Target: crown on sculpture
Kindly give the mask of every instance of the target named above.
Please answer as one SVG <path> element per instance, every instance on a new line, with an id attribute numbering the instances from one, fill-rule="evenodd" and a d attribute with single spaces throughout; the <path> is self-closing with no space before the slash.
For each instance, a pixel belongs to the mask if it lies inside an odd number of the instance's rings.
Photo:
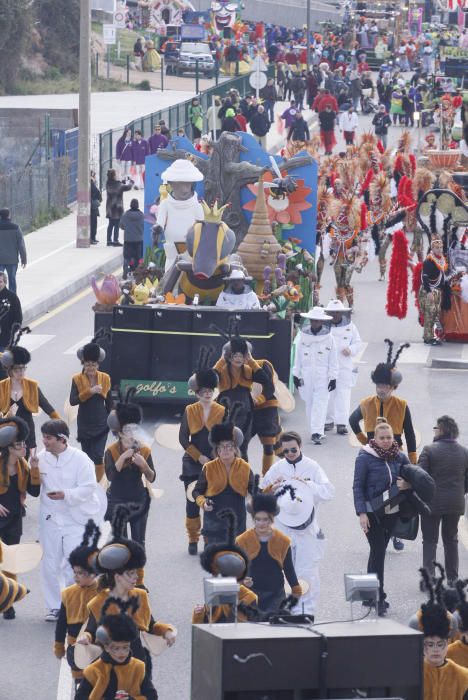
<path id="1" fill-rule="evenodd" d="M 218 203 L 216 200 L 211 208 L 206 201 L 202 200 L 201 204 L 204 212 L 204 221 L 209 222 L 220 223 L 222 219 L 222 215 L 224 211 L 229 205 L 229 202 L 218 209 Z"/>

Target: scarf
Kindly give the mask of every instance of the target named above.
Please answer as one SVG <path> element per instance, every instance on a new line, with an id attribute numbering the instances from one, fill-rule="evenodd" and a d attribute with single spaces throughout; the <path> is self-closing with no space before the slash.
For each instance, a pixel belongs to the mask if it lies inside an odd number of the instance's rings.
<path id="1" fill-rule="evenodd" d="M 389 449 L 384 449 L 377 445 L 375 439 L 372 438 L 368 443 L 371 448 L 376 452 L 378 456 L 386 461 L 390 461 L 396 459 L 399 453 L 400 449 L 395 439 Z"/>

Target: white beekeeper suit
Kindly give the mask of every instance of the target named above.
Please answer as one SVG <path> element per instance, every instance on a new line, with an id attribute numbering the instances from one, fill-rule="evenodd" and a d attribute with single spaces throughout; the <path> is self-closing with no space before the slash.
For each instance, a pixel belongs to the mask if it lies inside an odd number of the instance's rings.
<path id="1" fill-rule="evenodd" d="M 335 391 L 329 393 L 326 423 L 330 424 L 334 423 L 338 426 L 346 427 L 350 413 L 351 389 L 356 384 L 357 376 L 356 369 L 353 364 L 353 359 L 361 349 L 362 343 L 359 333 L 355 325 L 350 319 L 349 311 L 340 300 L 335 299 L 330 301 L 325 309 L 325 313 L 342 313 L 343 315 L 339 323 L 331 323 L 331 334 L 336 345 L 339 371 L 338 369 L 337 385 Z"/>
<path id="2" fill-rule="evenodd" d="M 261 489 L 266 490 L 279 479 L 283 482 L 274 488 L 275 492 L 286 484 L 290 484 L 296 491 L 294 501 L 288 492 L 277 500 L 280 511 L 275 520 L 275 526 L 292 540 L 292 556 L 295 570 L 298 577 L 309 585 L 309 589 L 300 599 L 292 612 L 297 613 L 314 614 L 318 603 L 320 592 L 319 561 L 323 556 L 325 544 L 324 536 L 319 527 L 317 515 L 317 507 L 320 502 L 331 500 L 335 494 L 335 489 L 318 463 L 300 453 L 298 459 L 293 463 L 284 458 L 273 464 L 261 481 Z"/>
<path id="3" fill-rule="evenodd" d="M 303 318 L 322 322 L 323 324 L 315 334 L 309 326 L 303 326 L 295 340 L 295 360 L 292 375 L 303 383 L 299 388 L 299 393 L 306 405 L 307 417 L 309 421 L 311 434 L 315 436 L 323 436 L 329 395 L 329 382 L 338 378 L 338 363 L 336 347 L 327 322 L 332 319 L 324 311 L 322 307 L 315 307 L 308 312 L 300 314 Z"/>
<path id="4" fill-rule="evenodd" d="M 43 548 L 43 556 L 41 564 L 42 583 L 46 605 L 49 611 L 59 609 L 61 604 L 61 589 L 73 583 L 73 573 L 68 560 L 71 551 L 79 545 L 82 539 L 86 523 L 91 517 L 99 525 L 104 516 L 106 507 L 106 497 L 104 491 L 96 482 L 94 464 L 86 454 L 78 449 L 67 445 L 66 449 L 57 456 L 43 449 L 38 455 L 41 482 L 39 524 L 41 544 Z M 54 500 L 46 495 L 55 492 L 64 492 L 64 500 Z"/>
<path id="5" fill-rule="evenodd" d="M 228 277 L 224 278 L 224 281 L 229 283 L 219 296 L 216 305 L 217 307 L 228 308 L 236 310 L 260 309 L 260 303 L 256 294 L 251 288 L 249 284 L 252 278 L 246 276 L 242 270 L 233 269 Z M 236 293 L 235 285 L 239 285 L 239 291 L 242 287 L 241 293 Z"/>

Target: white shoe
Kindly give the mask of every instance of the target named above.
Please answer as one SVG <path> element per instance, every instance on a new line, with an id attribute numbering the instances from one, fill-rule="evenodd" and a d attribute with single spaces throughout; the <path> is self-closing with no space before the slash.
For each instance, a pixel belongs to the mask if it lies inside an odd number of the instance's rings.
<path id="1" fill-rule="evenodd" d="M 45 621 L 52 622 L 56 622 L 58 619 L 59 614 L 59 610 L 57 609 L 50 609 L 45 616 Z"/>

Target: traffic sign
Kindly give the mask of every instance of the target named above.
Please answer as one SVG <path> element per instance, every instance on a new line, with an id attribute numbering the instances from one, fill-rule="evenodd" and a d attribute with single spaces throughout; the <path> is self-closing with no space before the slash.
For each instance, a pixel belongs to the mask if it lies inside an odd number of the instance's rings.
<path id="1" fill-rule="evenodd" d="M 267 70 L 267 66 L 263 58 L 259 55 L 257 55 L 254 59 L 252 63 L 251 70 L 253 71 L 257 71 L 266 72 Z"/>
<path id="2" fill-rule="evenodd" d="M 103 24 L 103 40 L 104 44 L 111 45 L 116 43 L 116 26 L 113 24 Z"/>
<path id="3" fill-rule="evenodd" d="M 252 88 L 259 90 L 265 86 L 267 82 L 267 77 L 265 73 L 261 72 L 252 72 L 249 77 L 249 82 Z"/>
<path id="4" fill-rule="evenodd" d="M 126 26 L 126 8 L 119 7 L 114 14 L 114 26 L 118 28 L 124 29 Z"/>

